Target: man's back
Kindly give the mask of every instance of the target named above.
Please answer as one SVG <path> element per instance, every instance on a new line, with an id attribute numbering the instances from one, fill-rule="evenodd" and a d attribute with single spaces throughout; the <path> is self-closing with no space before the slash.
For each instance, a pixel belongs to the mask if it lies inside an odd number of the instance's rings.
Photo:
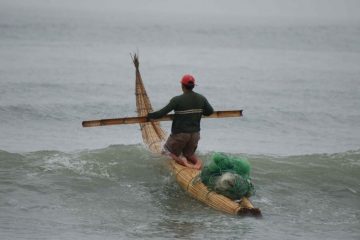
<path id="1" fill-rule="evenodd" d="M 200 124 L 201 116 L 205 114 L 207 116 L 213 113 L 213 109 L 205 97 L 195 92 L 191 91 L 175 97 L 169 102 L 173 104 L 173 108 L 175 115 L 172 125 L 172 133 L 187 132 L 187 133 L 200 131 Z"/>
<path id="2" fill-rule="evenodd" d="M 175 115 L 174 119 L 172 123 L 172 133 L 185 133 L 200 132 L 200 124 L 201 116 L 204 115 L 208 116 L 213 113 L 213 109 L 204 96 L 193 91 L 187 91 L 182 94 L 171 99 L 169 103 L 163 108 L 157 112 L 149 113 L 148 118 L 160 118 L 174 109 Z"/>

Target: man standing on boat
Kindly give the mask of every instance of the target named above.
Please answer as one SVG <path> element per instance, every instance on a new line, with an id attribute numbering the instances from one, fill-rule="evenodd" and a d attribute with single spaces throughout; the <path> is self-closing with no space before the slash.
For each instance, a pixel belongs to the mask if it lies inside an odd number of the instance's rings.
<path id="1" fill-rule="evenodd" d="M 164 148 L 175 161 L 180 164 L 192 168 L 201 169 L 202 165 L 201 161 L 194 154 L 200 138 L 200 122 L 202 115 L 208 116 L 212 114 L 214 110 L 205 97 L 200 94 L 193 91 L 195 84 L 195 78 L 191 75 L 187 74 L 182 77 L 181 83 L 183 94 L 172 98 L 166 106 L 158 111 L 149 113 L 147 117 L 151 120 L 161 118 L 174 109 L 175 115 L 172 124 L 171 133 L 164 146 Z"/>

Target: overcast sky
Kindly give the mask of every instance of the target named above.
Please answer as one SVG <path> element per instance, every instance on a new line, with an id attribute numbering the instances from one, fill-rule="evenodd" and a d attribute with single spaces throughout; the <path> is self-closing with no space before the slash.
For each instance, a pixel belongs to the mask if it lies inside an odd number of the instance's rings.
<path id="1" fill-rule="evenodd" d="M 19 10 L 25 11 L 30 10 L 48 11 L 63 10 L 80 11 L 84 13 L 111 14 L 128 14 L 135 13 L 139 15 L 144 14 L 156 16 L 157 15 L 169 15 L 175 18 L 185 17 L 189 15 L 194 16 L 218 17 L 241 18 L 270 19 L 299 19 L 315 21 L 345 22 L 360 23 L 360 0 L 299 0 L 295 1 L 291 0 L 0 0 L 0 13 L 4 12 L 14 11 L 13 15 Z"/>

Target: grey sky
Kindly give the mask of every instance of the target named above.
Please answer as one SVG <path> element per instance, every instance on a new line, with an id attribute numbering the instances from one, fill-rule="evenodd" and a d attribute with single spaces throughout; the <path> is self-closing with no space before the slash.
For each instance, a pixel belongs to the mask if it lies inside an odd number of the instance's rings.
<path id="1" fill-rule="evenodd" d="M 133 14 L 139 15 L 144 14 L 154 16 L 171 16 L 171 19 L 180 21 L 187 16 L 213 18 L 215 22 L 217 17 L 233 19 L 241 19 L 248 18 L 262 20 L 272 19 L 276 21 L 282 21 L 288 19 L 295 21 L 336 22 L 360 22 L 360 0 L 300 0 L 296 1 L 288 0 L 187 0 L 105 0 L 107 1 L 96 0 L 0 0 L 0 14 L 12 11 L 22 11 L 31 10 L 52 12 L 53 11 L 78 11 L 84 14 L 111 15 L 122 14 L 126 15 Z"/>

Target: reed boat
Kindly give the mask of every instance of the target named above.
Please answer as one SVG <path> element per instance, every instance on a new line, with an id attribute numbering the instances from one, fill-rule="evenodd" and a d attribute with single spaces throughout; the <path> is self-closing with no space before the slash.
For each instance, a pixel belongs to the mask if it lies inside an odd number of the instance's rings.
<path id="1" fill-rule="evenodd" d="M 236 202 L 224 196 L 208 190 L 208 189 L 202 182 L 197 180 L 200 173 L 199 170 L 188 168 L 176 163 L 173 159 L 169 159 L 169 169 L 175 177 L 178 183 L 184 191 L 188 193 L 192 197 L 215 209 L 225 213 L 236 215 L 250 214 L 258 216 L 261 215 L 260 209 L 254 207 L 250 200 L 245 197 Z M 162 155 L 162 148 L 167 136 L 166 132 L 161 127 L 159 121 L 152 121 L 150 122 L 145 122 L 139 123 L 143 141 L 151 153 Z M 152 105 L 145 89 L 139 69 L 139 61 L 136 53 L 132 58 L 136 69 L 135 73 L 136 77 L 135 90 L 137 113 L 139 117 L 147 116 L 148 113 L 153 111 Z"/>

